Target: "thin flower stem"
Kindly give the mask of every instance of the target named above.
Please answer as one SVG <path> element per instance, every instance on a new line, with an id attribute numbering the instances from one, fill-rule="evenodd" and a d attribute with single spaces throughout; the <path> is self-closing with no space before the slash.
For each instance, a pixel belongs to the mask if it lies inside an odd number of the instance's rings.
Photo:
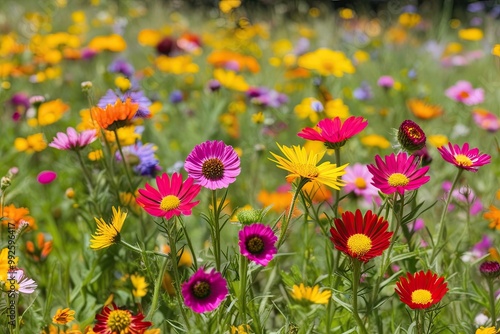
<path id="1" fill-rule="evenodd" d="M 167 258 L 169 257 L 169 255 L 164 253 L 153 251 L 149 251 L 147 250 L 145 251 L 128 243 L 122 239 L 120 240 L 120 244 L 124 246 L 130 250 L 137 253 L 141 254 L 145 253 L 147 254 L 151 254 L 162 257 Z"/>
<path id="2" fill-rule="evenodd" d="M 285 219 L 286 220 L 283 220 L 277 245 L 277 249 L 279 249 L 282 245 L 285 239 L 288 226 L 292 216 L 296 201 L 301 190 L 306 183 L 309 182 L 309 179 L 303 178 L 301 178 L 293 195 L 290 206 L 289 211 Z"/>
<path id="3" fill-rule="evenodd" d="M 178 216 L 178 220 L 184 232 L 184 237 L 185 235 L 188 246 L 189 250 L 190 248 L 191 255 L 193 258 L 193 262 L 194 270 L 197 271 L 198 269 L 198 265 L 196 256 L 195 251 L 188 233 L 186 230 L 181 216 Z"/>
<path id="4" fill-rule="evenodd" d="M 160 288 L 162 284 L 163 277 L 168 263 L 168 259 L 166 258 L 162 260 L 162 264 L 158 275 L 154 289 L 153 295 L 151 303 L 150 308 L 146 317 L 147 320 L 152 320 L 152 318 L 157 308 L 158 302 L 159 300 Z"/>
<path id="5" fill-rule="evenodd" d="M 120 155 L 125 169 L 126 175 L 130 188 L 131 194 L 135 197 L 134 187 L 133 184 L 130 171 L 129 169 L 129 165 L 126 160 L 123 152 L 121 144 L 118 135 L 116 128 L 113 131 L 115 135 L 115 138 Z"/>
<path id="6" fill-rule="evenodd" d="M 358 259 L 353 259 L 353 270 L 352 293 L 352 308 L 353 306 L 352 313 L 354 318 L 357 324 L 361 334 L 368 334 L 365 326 L 362 320 L 359 315 L 358 310 L 358 289 L 361 276 L 361 263 Z"/>
<path id="7" fill-rule="evenodd" d="M 240 282 L 240 294 L 238 298 L 240 303 L 240 320 L 242 324 L 246 324 L 246 292 L 248 269 L 248 261 L 246 257 L 240 254 L 239 268 Z"/>
<path id="8" fill-rule="evenodd" d="M 337 217 L 338 215 L 338 210 L 340 194 L 340 189 L 335 189 L 334 194 L 335 195 L 334 202 L 333 211 L 334 217 Z M 334 150 L 335 154 L 335 157 L 336 167 L 339 167 L 340 165 L 341 160 L 340 157 L 340 147 Z"/>
<path id="9" fill-rule="evenodd" d="M 84 175 L 86 179 L 89 190 L 89 194 L 94 185 L 89 171 L 88 170 L 84 162 L 79 149 L 76 149 L 75 151 L 77 155 L 79 162 L 83 171 Z"/>
<path id="10" fill-rule="evenodd" d="M 424 317 L 423 310 L 416 310 L 416 322 L 417 334 L 424 334 Z"/>
<path id="11" fill-rule="evenodd" d="M 435 242 L 434 241 L 434 246 L 431 255 L 431 263 L 433 263 L 438 253 L 442 243 L 445 231 L 445 226 L 444 221 L 449 205 L 451 201 L 453 191 L 457 184 L 464 169 L 458 169 L 458 172 L 454 180 L 450 189 L 447 197 L 445 203 L 438 226 L 438 236 Z"/>
<path id="12" fill-rule="evenodd" d="M 493 279 L 488 278 L 487 281 L 489 293 L 490 314 L 492 321 L 492 327 L 497 328 L 497 323 L 496 318 L 497 320 L 496 309 L 495 290 L 493 284 Z"/>
<path id="13" fill-rule="evenodd" d="M 220 236 L 220 226 L 219 222 L 220 216 L 219 207 L 217 204 L 217 195 L 216 190 L 212 190 L 212 197 L 213 221 L 211 225 L 212 231 L 212 241 L 215 260 L 216 266 L 216 270 L 220 273 L 221 263 L 221 259 Z"/>

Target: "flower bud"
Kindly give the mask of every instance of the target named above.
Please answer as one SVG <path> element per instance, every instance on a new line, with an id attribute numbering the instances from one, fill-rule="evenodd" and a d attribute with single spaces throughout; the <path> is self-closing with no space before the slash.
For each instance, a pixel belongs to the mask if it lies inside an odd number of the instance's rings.
<path id="1" fill-rule="evenodd" d="M 496 278 L 500 276 L 500 263 L 499 263 L 495 261 L 486 261 L 481 264 L 479 268 L 480 273 L 484 276 L 484 277 L 492 279 Z"/>
<path id="2" fill-rule="evenodd" d="M 397 137 L 398 141 L 401 146 L 403 150 L 410 152 L 420 150 L 424 147 L 426 142 L 426 138 L 425 134 L 421 128 L 414 122 L 410 120 L 405 120 L 400 126 L 398 130 Z"/>

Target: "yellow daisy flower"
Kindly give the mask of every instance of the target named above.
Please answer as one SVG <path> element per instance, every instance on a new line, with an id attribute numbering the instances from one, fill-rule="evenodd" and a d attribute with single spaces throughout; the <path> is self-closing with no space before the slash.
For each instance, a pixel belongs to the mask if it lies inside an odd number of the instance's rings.
<path id="1" fill-rule="evenodd" d="M 106 248 L 120 241 L 120 232 L 123 226 L 124 221 L 127 216 L 127 213 L 122 213 L 120 208 L 116 209 L 112 207 L 113 212 L 113 216 L 109 225 L 101 218 L 94 218 L 97 224 L 97 230 L 95 234 L 90 241 L 90 248 L 97 250 Z"/>
<path id="2" fill-rule="evenodd" d="M 331 297 L 332 292 L 329 290 L 325 290 L 320 292 L 318 284 L 313 287 L 304 286 L 303 282 L 299 286 L 294 285 L 291 293 L 291 297 L 297 301 L 302 302 L 307 302 L 317 304 L 328 304 Z"/>

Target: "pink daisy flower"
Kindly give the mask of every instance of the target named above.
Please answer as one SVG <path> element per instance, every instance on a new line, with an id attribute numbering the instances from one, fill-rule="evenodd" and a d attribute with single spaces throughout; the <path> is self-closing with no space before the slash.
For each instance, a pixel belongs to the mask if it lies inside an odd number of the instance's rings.
<path id="1" fill-rule="evenodd" d="M 161 176 L 156 176 L 156 182 L 158 190 L 146 183 L 145 189 L 138 189 L 139 195 L 136 200 L 139 205 L 143 207 L 146 212 L 153 216 L 169 219 L 174 216 L 185 215 L 190 215 L 193 207 L 197 205 L 199 201 L 192 202 L 195 196 L 200 192 L 201 186 L 193 184 L 194 180 L 189 177 L 183 182 L 181 174 L 173 173 L 171 179 L 165 172 Z"/>
<path id="2" fill-rule="evenodd" d="M 356 162 L 353 166 L 347 166 L 345 170 L 346 172 L 342 178 L 346 184 L 344 187 L 346 193 L 353 193 L 357 196 L 362 197 L 366 200 L 365 201 L 371 204 L 373 199 L 378 199 L 378 190 L 372 183 L 372 175 L 368 170 L 367 166 Z"/>
<path id="3" fill-rule="evenodd" d="M 323 142 L 327 148 L 334 149 L 342 147 L 348 139 L 361 132 L 369 123 L 362 117 L 351 116 L 342 123 L 341 119 L 338 117 L 331 119 L 324 119 L 318 122 L 317 127 L 319 129 L 314 129 L 309 127 L 302 129 L 302 131 L 298 133 L 298 136 L 304 139 Z"/>
<path id="4" fill-rule="evenodd" d="M 411 155 L 409 157 L 405 151 L 396 155 L 394 153 L 385 157 L 385 162 L 377 155 L 375 158 L 375 165 L 370 164 L 367 168 L 373 176 L 372 184 L 385 194 L 391 194 L 397 191 L 399 194 L 403 195 L 405 191 L 409 191 L 417 189 L 429 181 L 430 177 L 425 175 L 429 168 L 428 166 L 419 168 L 419 159 Z"/>
<path id="5" fill-rule="evenodd" d="M 480 153 L 478 148 L 470 149 L 468 143 L 463 144 L 461 149 L 459 145 L 455 144 L 448 143 L 448 147 L 444 146 L 438 148 L 438 150 L 444 160 L 454 165 L 458 168 L 473 172 L 477 172 L 480 167 L 487 164 L 491 163 L 491 156 L 487 154 Z"/>
<path id="6" fill-rule="evenodd" d="M 204 187 L 212 190 L 226 188 L 235 181 L 240 172 L 240 161 L 239 157 L 232 146 L 225 145 L 223 141 L 207 141 L 196 146 L 186 159 L 184 167 L 190 177 L 191 177 L 199 184 Z"/>
<path id="7" fill-rule="evenodd" d="M 462 80 L 457 82 L 454 86 L 449 87 L 445 92 L 446 96 L 455 101 L 463 103 L 470 106 L 479 104 L 484 101 L 484 89 L 480 88 L 474 89 L 471 83 L 464 80 Z"/>
<path id="8" fill-rule="evenodd" d="M 7 279 L 5 283 L 4 290 L 7 292 L 11 291 L 15 291 L 16 294 L 21 293 L 26 294 L 30 294 L 34 292 L 37 287 L 37 283 L 33 279 L 29 278 L 24 274 L 24 270 L 20 269 L 10 270 L 8 272 Z"/>
<path id="9" fill-rule="evenodd" d="M 96 130 L 85 130 L 79 133 L 72 127 L 68 127 L 66 133 L 58 132 L 56 136 L 53 140 L 48 146 L 61 150 L 77 150 L 86 146 L 96 140 Z"/>
<path id="10" fill-rule="evenodd" d="M 498 116 L 485 109 L 474 109 L 472 112 L 474 122 L 481 128 L 490 132 L 497 132 L 500 128 L 500 120 Z"/>
<path id="11" fill-rule="evenodd" d="M 379 78 L 377 82 L 377 85 L 385 89 L 389 89 L 393 87 L 395 83 L 395 81 L 391 76 L 385 75 Z"/>
<path id="12" fill-rule="evenodd" d="M 209 312 L 215 310 L 222 302 L 226 298 L 228 294 L 227 282 L 221 274 L 213 269 L 211 271 L 207 271 L 203 268 L 199 268 L 189 279 L 188 281 L 182 284 L 181 289 L 182 295 L 184 298 L 184 303 L 195 312 L 200 313 Z"/>
<path id="13" fill-rule="evenodd" d="M 272 259 L 277 252 L 275 245 L 277 238 L 272 229 L 268 226 L 258 223 L 245 226 L 239 233 L 239 246 L 241 254 L 248 258 L 249 260 L 265 267 Z"/>

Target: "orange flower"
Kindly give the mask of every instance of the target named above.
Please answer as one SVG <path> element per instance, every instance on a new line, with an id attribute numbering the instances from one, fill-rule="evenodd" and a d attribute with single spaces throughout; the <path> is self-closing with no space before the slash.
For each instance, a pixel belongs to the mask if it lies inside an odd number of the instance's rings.
<path id="1" fill-rule="evenodd" d="M 26 241 L 26 250 L 28 254 L 32 257 L 35 262 L 43 262 L 47 257 L 50 253 L 52 249 L 53 241 L 51 240 L 46 241 L 44 234 L 40 232 L 37 235 L 36 247 L 32 241 Z"/>
<path id="2" fill-rule="evenodd" d="M 91 112 L 92 118 L 97 122 L 102 129 L 108 130 L 112 131 L 122 127 L 130 123 L 129 121 L 134 117 L 140 105 L 133 103 L 128 98 L 124 103 L 118 98 L 114 105 L 108 104 L 105 109 L 98 107 L 92 107 Z"/>
<path id="3" fill-rule="evenodd" d="M 9 223 L 14 224 L 15 229 L 19 228 L 19 225 L 24 221 L 28 223 L 31 229 L 37 229 L 35 221 L 33 217 L 29 216 L 29 209 L 23 207 L 17 208 L 12 204 L 3 208 L 4 221 L 2 221 L 4 226 L 8 226 Z M 2 212 L 1 207 L 0 208 L 0 212 Z"/>
<path id="4" fill-rule="evenodd" d="M 207 62 L 217 67 L 222 68 L 226 67 L 228 64 L 232 64 L 238 67 L 237 70 L 241 70 L 248 69 L 251 73 L 256 73 L 260 71 L 260 66 L 256 59 L 250 56 L 246 56 L 235 52 L 230 51 L 216 50 L 211 53 L 207 58 Z"/>
<path id="5" fill-rule="evenodd" d="M 407 105 L 409 109 L 417 118 L 424 119 L 430 119 L 435 118 L 441 115 L 443 111 L 442 107 L 435 105 L 431 105 L 421 100 L 417 99 L 411 99 L 407 101 Z"/>
<path id="6" fill-rule="evenodd" d="M 310 182 L 305 185 L 304 185 L 302 189 L 305 194 L 315 203 L 319 203 L 330 200 L 332 197 L 332 193 L 325 185 L 321 184 L 315 184 L 311 182 Z"/>
<path id="7" fill-rule="evenodd" d="M 500 230 L 500 209 L 499 209 L 492 205 L 490 205 L 489 210 L 489 211 L 483 214 L 483 218 L 484 218 L 490 221 L 489 227 L 493 229 L 495 229 Z"/>

